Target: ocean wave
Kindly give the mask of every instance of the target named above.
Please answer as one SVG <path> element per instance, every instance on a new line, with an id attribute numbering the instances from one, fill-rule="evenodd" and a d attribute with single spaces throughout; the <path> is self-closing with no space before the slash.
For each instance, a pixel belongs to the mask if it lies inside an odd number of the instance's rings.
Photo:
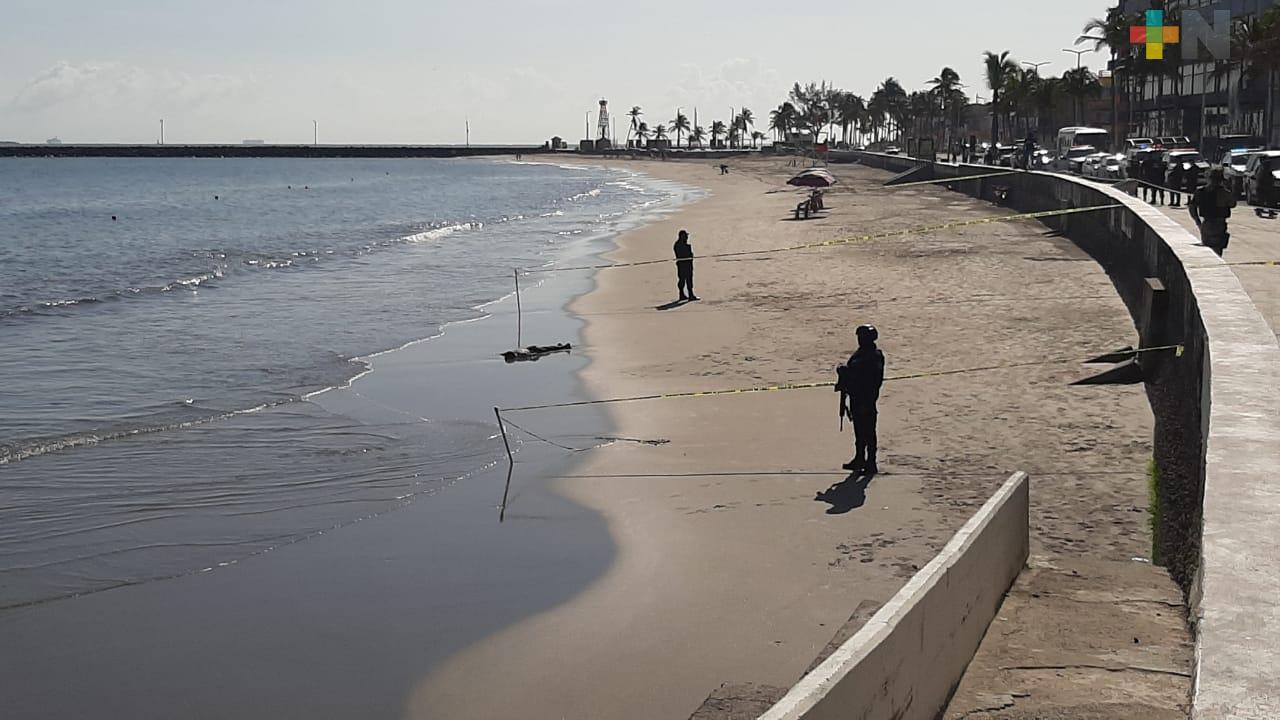
<path id="1" fill-rule="evenodd" d="M 573 202 L 591 197 L 598 197 L 601 193 L 600 188 L 594 188 L 594 189 L 584 192 L 576 194 L 565 199 L 568 202 Z"/>
<path id="2" fill-rule="evenodd" d="M 174 401 L 173 405 L 202 414 L 184 419 L 143 420 L 135 424 L 102 431 L 73 432 L 64 436 L 24 439 L 9 443 L 0 443 L 0 466 L 40 456 L 134 437 L 195 427 L 243 415 L 255 413 L 305 400 L 335 389 L 349 387 L 352 382 L 370 371 L 368 359 L 339 357 L 341 362 L 350 366 L 345 378 L 317 390 L 262 402 L 246 407 L 228 410 L 198 408 L 195 399 L 185 398 Z"/>

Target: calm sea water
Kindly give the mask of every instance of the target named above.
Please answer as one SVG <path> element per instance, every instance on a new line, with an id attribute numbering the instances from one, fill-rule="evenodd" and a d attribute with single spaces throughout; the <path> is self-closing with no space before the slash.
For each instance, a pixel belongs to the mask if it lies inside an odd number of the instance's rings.
<path id="1" fill-rule="evenodd" d="M 302 399 L 348 381 L 367 367 L 359 358 L 439 334 L 446 325 L 485 317 L 484 307 L 511 292 L 511 267 L 538 267 L 570 257 L 581 237 L 599 236 L 600 227 L 667 198 L 670 191 L 624 171 L 473 160 L 32 159 L 0 161 L 0 609 L 203 570 L 365 516 L 493 462 L 501 450 L 490 425 L 466 420 L 378 425 L 355 423 Z"/>

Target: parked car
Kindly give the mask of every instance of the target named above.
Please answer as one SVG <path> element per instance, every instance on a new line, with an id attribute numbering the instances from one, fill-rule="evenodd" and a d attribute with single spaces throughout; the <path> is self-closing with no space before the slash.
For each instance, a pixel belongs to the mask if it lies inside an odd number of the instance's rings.
<path id="1" fill-rule="evenodd" d="M 901 149 L 895 145 L 888 145 L 884 150 L 884 154 L 896 155 L 901 153 Z"/>
<path id="2" fill-rule="evenodd" d="M 996 144 L 997 156 L 996 165 L 1008 167 L 1017 167 L 1021 153 L 1021 148 L 1016 145 L 1012 145 Z"/>
<path id="3" fill-rule="evenodd" d="M 1259 149 L 1264 147 L 1265 143 L 1261 137 L 1249 134 L 1229 134 L 1224 136 L 1206 138 L 1205 147 L 1205 155 L 1212 162 L 1221 164 L 1231 151 L 1253 148 Z"/>
<path id="4" fill-rule="evenodd" d="M 1125 139 L 1124 144 L 1121 150 L 1125 157 L 1126 161 L 1130 158 L 1137 152 L 1152 148 L 1155 142 L 1150 138 L 1142 138 L 1136 137 Z"/>
<path id="5" fill-rule="evenodd" d="M 1049 170 L 1055 161 L 1053 154 L 1048 149 L 1038 149 L 1033 154 L 1031 170 Z"/>
<path id="6" fill-rule="evenodd" d="M 1163 163 L 1167 170 L 1174 162 L 1182 165 L 1184 171 L 1195 169 L 1201 177 L 1205 177 L 1210 167 L 1209 163 L 1205 161 L 1198 151 L 1191 149 L 1181 149 L 1164 152 Z"/>
<path id="7" fill-rule="evenodd" d="M 1224 184 L 1238 198 L 1243 198 L 1245 190 L 1246 167 L 1250 158 L 1263 150 L 1260 148 L 1230 149 L 1223 158 L 1221 165 L 1224 173 Z"/>
<path id="8" fill-rule="evenodd" d="M 1269 162 L 1272 171 L 1273 183 L 1280 183 L 1280 150 L 1264 150 L 1256 153 L 1250 158 L 1246 167 L 1245 188 L 1246 201 L 1251 205 L 1260 206 L 1275 202 L 1275 197 L 1265 198 L 1260 197 L 1258 182 L 1260 178 L 1259 167 L 1263 162 Z"/>
<path id="9" fill-rule="evenodd" d="M 1080 174 L 1087 177 L 1098 177 L 1099 173 L 1099 169 L 1107 156 L 1107 153 L 1098 152 L 1094 152 L 1082 158 L 1080 162 Z"/>
<path id="10" fill-rule="evenodd" d="M 1058 169 L 1074 173 L 1081 174 L 1083 159 L 1098 152 L 1094 146 L 1084 145 L 1071 147 L 1067 151 L 1058 161 Z"/>

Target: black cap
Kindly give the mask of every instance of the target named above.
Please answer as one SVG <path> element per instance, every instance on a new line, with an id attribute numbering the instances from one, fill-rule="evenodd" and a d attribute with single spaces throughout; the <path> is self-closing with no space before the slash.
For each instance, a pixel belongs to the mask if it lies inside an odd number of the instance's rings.
<path id="1" fill-rule="evenodd" d="M 874 325 L 865 324 L 858 327 L 856 331 L 856 335 L 861 342 L 865 338 L 871 342 L 875 342 L 878 338 L 878 331 Z"/>

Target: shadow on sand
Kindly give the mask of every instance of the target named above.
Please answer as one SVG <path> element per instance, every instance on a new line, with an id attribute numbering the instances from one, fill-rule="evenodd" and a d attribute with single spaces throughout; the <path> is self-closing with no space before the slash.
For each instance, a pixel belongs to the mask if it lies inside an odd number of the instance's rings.
<path id="1" fill-rule="evenodd" d="M 824 502 L 830 505 L 826 512 L 828 515 L 845 514 L 866 504 L 866 491 L 874 474 L 853 473 L 844 480 L 817 494 L 814 500 Z"/>
<path id="2" fill-rule="evenodd" d="M 676 309 L 689 303 L 690 301 L 681 299 L 679 300 L 675 300 L 665 304 L 657 306 L 654 309 L 658 311 L 666 311 Z"/>

